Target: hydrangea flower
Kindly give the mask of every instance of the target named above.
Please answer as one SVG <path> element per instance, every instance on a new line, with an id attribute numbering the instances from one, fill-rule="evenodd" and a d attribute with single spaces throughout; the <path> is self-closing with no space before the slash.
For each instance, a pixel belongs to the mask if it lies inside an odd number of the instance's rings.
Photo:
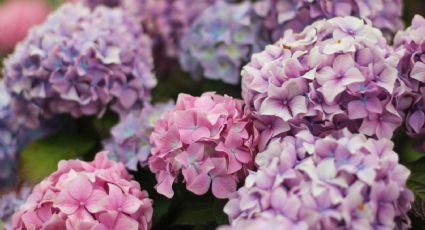
<path id="1" fill-rule="evenodd" d="M 26 39 L 18 45 L 15 51 L 5 62 L 5 68 L 4 75 L 8 89 L 13 96 L 12 107 L 24 123 L 31 127 L 38 127 L 40 118 L 49 118 L 56 114 L 63 113 L 69 113 L 76 117 L 84 115 L 101 115 L 110 105 L 116 112 L 125 113 L 132 109 L 141 107 L 150 97 L 150 89 L 156 85 L 156 79 L 152 72 L 151 42 L 148 37 L 143 34 L 142 28 L 135 19 L 121 10 L 99 7 L 92 11 L 80 4 L 65 4 L 48 18 L 45 23 L 31 31 Z"/>
<path id="2" fill-rule="evenodd" d="M 26 202 L 12 218 L 12 225 L 13 229 L 104 229 L 150 229 L 152 214 L 152 202 L 148 197 L 147 191 L 142 191 L 138 182 L 134 181 L 125 169 L 123 164 L 107 160 L 107 152 L 100 152 L 93 162 L 85 162 L 78 160 L 61 161 L 58 166 L 58 170 L 45 179 L 36 186 Z"/>
<path id="3" fill-rule="evenodd" d="M 313 229 L 318 226 L 324 229 L 407 229 L 410 224 L 407 214 L 414 199 L 413 194 L 405 185 L 411 171 L 398 162 L 398 156 L 393 150 L 393 143 L 389 140 L 384 138 L 380 139 L 367 138 L 361 134 L 352 134 L 346 130 L 321 138 L 316 138 L 305 129 L 296 135 L 273 140 L 265 151 L 258 154 L 255 161 L 259 168 L 257 172 L 251 172 L 246 179 L 245 184 L 226 205 L 224 210 L 232 222 L 237 223 L 243 220 L 251 220 L 274 217 L 283 218 L 286 223 L 282 228 L 291 228 L 296 225 L 302 229 Z"/>
<path id="4" fill-rule="evenodd" d="M 44 1 L 40 0 L 27 1 L 27 0 L 8 1 L 0 5 L 0 31 L 7 31 L 7 33 L 3 33 L 0 37 L 0 50 L 8 52 L 8 51 L 12 51 L 16 44 L 24 38 L 30 28 L 44 21 L 50 11 L 50 8 Z"/>
<path id="5" fill-rule="evenodd" d="M 167 103 L 159 103 L 152 105 L 147 105 L 140 111 L 134 111 L 126 116 L 115 126 L 111 129 L 112 138 L 104 141 L 105 149 L 109 151 L 110 157 L 124 163 L 128 169 L 136 171 L 138 162 L 143 167 L 147 165 L 150 152 L 149 138 L 154 129 L 155 123 L 165 112 L 170 110 L 174 107 L 174 103 L 171 101 Z"/>
<path id="6" fill-rule="evenodd" d="M 405 118 L 405 123 L 408 133 L 413 136 L 416 136 L 425 134 L 425 82 L 425 20 L 422 16 L 416 15 L 413 20 L 411 26 L 404 31 L 400 31 L 395 37 L 394 42 L 397 52 L 401 57 L 398 67 L 401 78 L 407 87 L 406 92 L 399 98 L 398 109 Z"/>
<path id="7" fill-rule="evenodd" d="M 154 39 L 157 50 L 164 54 L 168 57 L 175 58 L 177 55 L 181 38 L 186 34 L 189 29 L 189 27 L 202 12 L 205 9 L 217 0 L 147 0 L 145 12 L 146 14 L 144 22 L 148 32 Z"/>
<path id="8" fill-rule="evenodd" d="M 259 51 L 260 47 L 260 40 L 259 36 L 260 28 L 260 24 L 252 20 L 252 5 L 250 2 L 236 3 L 227 3 L 224 1 L 218 1 L 208 8 L 193 22 L 188 31 L 181 40 L 179 56 L 179 60 L 183 69 L 190 72 L 194 78 L 204 77 L 215 80 L 220 79 L 229 84 L 238 84 L 240 81 L 240 70 L 242 65 L 246 63 L 253 52 Z"/>
<path id="9" fill-rule="evenodd" d="M 22 144 L 19 137 L 19 126 L 16 121 L 15 117 L 10 107 L 10 96 L 7 92 L 3 81 L 0 81 L 0 191 L 13 185 L 17 182 L 17 177 L 16 173 L 17 167 L 17 162 L 19 150 L 19 145 Z"/>
<path id="10" fill-rule="evenodd" d="M 32 188 L 28 187 L 23 187 L 17 191 L 13 191 L 6 194 L 3 194 L 0 198 L 0 229 L 3 223 L 3 226 L 4 224 L 6 229 L 11 229 L 11 218 L 14 213 L 17 212 L 21 205 L 23 205 L 28 197 L 31 193 Z"/>
<path id="11" fill-rule="evenodd" d="M 256 230 L 277 229 L 281 229 L 302 230 L 306 230 L 308 229 L 306 225 L 304 224 L 297 225 L 295 224 L 293 225 L 288 222 L 285 218 L 275 217 L 270 217 L 266 218 L 262 217 L 263 218 L 259 218 L 247 220 L 241 220 L 236 222 L 231 225 L 227 226 L 222 226 L 217 229 L 218 230 Z"/>
<path id="12" fill-rule="evenodd" d="M 160 193 L 170 198 L 174 195 L 172 185 L 181 173 L 188 190 L 198 195 L 202 195 L 209 191 L 210 185 L 214 196 L 218 198 L 227 198 L 232 192 L 236 191 L 237 183 L 246 176 L 248 170 L 252 168 L 254 155 L 256 153 L 257 133 L 254 128 L 248 112 L 243 110 L 243 102 L 228 96 L 223 96 L 208 92 L 199 97 L 183 94 L 179 95 L 174 109 L 166 113 L 157 121 L 150 140 L 152 148 L 149 166 L 152 172 L 156 174 L 157 184 L 155 188 Z"/>
<path id="13" fill-rule="evenodd" d="M 126 13 L 130 13 L 135 17 L 140 20 L 140 22 L 144 19 L 147 0 L 72 0 L 75 2 L 79 2 L 93 9 L 96 7 L 101 5 L 113 8 L 118 7 L 122 8 Z"/>
<path id="14" fill-rule="evenodd" d="M 380 31 L 358 18 L 348 16 L 319 21 L 308 27 L 301 33 L 295 34 L 289 30 L 282 39 L 272 45 L 268 45 L 264 51 L 253 55 L 250 63 L 243 68 L 242 75 L 242 95 L 247 105 L 255 114 L 257 126 L 261 132 L 261 151 L 265 147 L 269 139 L 302 129 L 308 128 L 316 135 L 326 132 L 347 127 L 353 132 L 358 132 L 380 138 L 392 136 L 395 129 L 401 125 L 402 120 L 394 105 L 394 96 L 402 93 L 396 67 L 397 57 L 387 44 Z"/>
<path id="15" fill-rule="evenodd" d="M 403 23 L 401 19 L 403 6 L 402 5 L 402 0 L 376 0 L 372 1 L 368 0 L 281 0 L 260 0 L 255 5 L 255 11 L 264 23 L 264 27 L 269 35 L 271 41 L 276 41 L 284 34 L 285 30 L 291 29 L 296 32 L 300 32 L 307 26 L 320 19 L 329 19 L 334 17 L 347 16 L 356 16 L 371 21 L 374 26 L 382 30 L 390 38 L 394 33 L 403 28 Z"/>

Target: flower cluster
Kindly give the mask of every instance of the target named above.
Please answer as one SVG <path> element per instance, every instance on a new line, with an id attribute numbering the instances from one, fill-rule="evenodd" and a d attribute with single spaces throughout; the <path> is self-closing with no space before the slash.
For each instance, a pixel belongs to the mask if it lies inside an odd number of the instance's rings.
<path id="1" fill-rule="evenodd" d="M 142 28 L 136 20 L 121 10 L 99 7 L 92 11 L 80 4 L 65 4 L 48 18 L 45 23 L 31 31 L 28 37 L 16 47 L 15 51 L 5 62 L 4 76 L 9 90 L 13 97 L 12 107 L 29 127 L 38 127 L 40 118 L 47 118 L 60 113 L 69 113 L 76 117 L 87 115 L 102 114 L 109 105 L 117 112 L 124 113 L 131 109 L 140 107 L 150 98 L 150 89 L 156 85 L 156 79 L 152 72 L 151 42 L 143 33 Z"/>
<path id="2" fill-rule="evenodd" d="M 270 138 L 285 134 L 291 131 L 308 128 L 316 135 L 329 131 L 346 127 L 353 131 L 380 138 L 392 136 L 395 129 L 401 125 L 402 119 L 395 108 L 393 98 L 404 90 L 399 85 L 396 64 L 398 59 L 383 37 L 381 32 L 358 18 L 348 16 L 319 21 L 308 27 L 302 33 L 294 34 L 289 30 L 282 39 L 273 45 L 268 45 L 264 51 L 253 55 L 250 63 L 243 68 L 242 75 L 242 95 L 247 105 L 255 112 L 257 126 L 262 133 L 260 150 L 262 150 Z"/>
<path id="3" fill-rule="evenodd" d="M 248 2 L 240 3 L 227 3 L 223 1 L 219 1 L 205 10 L 192 24 L 189 30 L 181 40 L 179 56 L 179 60 L 183 69 L 190 72 L 194 78 L 199 78 L 202 76 L 209 79 L 220 79 L 229 84 L 238 84 L 240 81 L 240 70 L 243 64 L 247 62 L 252 53 L 260 50 L 260 43 L 259 39 L 260 23 L 255 23 L 252 19 L 252 4 Z"/>
<path id="4" fill-rule="evenodd" d="M 2 223 L 5 225 L 6 229 L 11 229 L 11 218 L 13 214 L 19 210 L 20 206 L 24 204 L 26 200 L 29 196 L 31 194 L 32 188 L 28 187 L 23 187 L 17 191 L 9 192 L 11 193 L 3 194 L 0 198 L 0 228 L 2 227 Z"/>
<path id="5" fill-rule="evenodd" d="M 245 185 L 240 189 L 235 197 L 231 199 L 225 207 L 225 211 L 233 222 L 248 219 L 277 217 L 285 219 L 285 229 L 294 229 L 295 225 L 303 229 L 312 229 L 319 225 L 324 229 L 370 229 L 376 227 L 386 229 L 406 229 L 409 224 L 407 214 L 413 200 L 413 193 L 405 187 L 410 171 L 398 162 L 398 156 L 392 149 L 394 144 L 388 139 L 368 139 L 362 134 L 352 134 L 345 129 L 335 134 L 320 138 L 316 138 L 307 131 L 302 131 L 295 135 L 273 140 L 265 151 L 258 154 L 256 158 L 256 163 L 259 167 L 258 172 L 253 172 L 247 177 Z"/>
<path id="6" fill-rule="evenodd" d="M 404 31 L 398 32 L 394 40 L 394 44 L 396 48 L 396 52 L 401 56 L 398 67 L 400 77 L 407 87 L 407 92 L 399 98 L 398 109 L 403 116 L 405 117 L 407 130 L 413 136 L 425 134 L 425 97 L 424 99 L 425 91 L 425 19 L 421 16 L 416 15 L 414 18 L 411 26 Z"/>
<path id="7" fill-rule="evenodd" d="M 15 229 L 58 229 L 86 229 L 150 229 L 152 213 L 152 202 L 148 197 L 147 192 L 141 190 L 140 185 L 132 179 L 121 163 L 116 163 L 107 159 L 107 153 L 103 152 L 98 154 L 93 162 L 85 162 L 77 160 L 61 161 L 57 171 L 52 174 L 35 187 L 27 201 L 13 217 L 11 226 Z"/>
<path id="8" fill-rule="evenodd" d="M 105 149 L 109 151 L 110 157 L 120 162 L 123 162 L 128 169 L 136 171 L 138 162 L 143 167 L 147 165 L 148 158 L 150 154 L 150 150 L 149 138 L 154 129 L 155 123 L 161 116 L 161 115 L 170 110 L 174 107 L 174 103 L 170 101 L 167 103 L 160 103 L 153 105 L 147 105 L 140 111 L 134 111 L 126 116 L 115 126 L 111 130 L 112 137 L 104 142 Z"/>
<path id="9" fill-rule="evenodd" d="M 211 93 L 205 93 L 198 98 L 180 93 L 174 109 L 164 114 L 157 122 L 150 139 L 152 148 L 149 164 L 151 171 L 156 174 L 157 183 L 156 188 L 158 192 L 168 197 L 174 196 L 172 186 L 181 172 L 188 190 L 198 195 L 205 194 L 211 186 L 214 196 L 218 198 L 227 198 L 232 192 L 236 191 L 237 183 L 246 176 L 247 170 L 252 168 L 254 155 L 256 151 L 257 134 L 247 112 L 243 112 L 243 101 L 226 96 L 222 96 Z"/>
<path id="10" fill-rule="evenodd" d="M 372 1 L 366 0 L 351 0 L 349 1 L 327 0 L 262 0 L 256 3 L 255 8 L 255 12 L 262 20 L 265 28 L 271 38 L 272 41 L 276 41 L 284 34 L 285 30 L 291 29 L 297 32 L 301 32 L 305 27 L 316 21 L 321 19 L 342 16 L 356 16 L 371 21 L 373 25 L 382 30 L 388 37 L 404 27 L 401 19 L 402 11 L 402 0 L 376 0 Z"/>
<path id="11" fill-rule="evenodd" d="M 176 57 L 179 49 L 180 40 L 187 32 L 190 26 L 202 11 L 215 2 L 217 0 L 147 0 L 145 12 L 146 13 L 144 23 L 149 34 L 153 37 L 157 47 L 159 50 L 169 57 Z"/>
<path id="12" fill-rule="evenodd" d="M 76 0 L 74 1 L 80 2 L 89 7 L 93 9 L 94 8 L 100 5 L 103 5 L 109 7 L 118 7 L 122 6 L 123 2 L 127 0 Z M 146 1 L 142 0 L 140 1 L 144 2 Z"/>
<path id="13" fill-rule="evenodd" d="M 222 226 L 217 229 L 218 230 L 258 230 L 277 229 L 281 229 L 302 230 L 306 230 L 308 229 L 306 225 L 302 223 L 298 225 L 294 225 L 288 224 L 288 222 L 285 218 L 281 217 L 270 217 L 266 218 L 262 217 L 262 218 L 251 219 L 247 220 L 241 220 L 233 223 L 232 225 L 228 226 Z"/>
<path id="14" fill-rule="evenodd" d="M 0 192 L 4 188 L 14 185 L 17 179 L 16 174 L 17 162 L 19 145 L 18 141 L 19 127 L 15 121 L 13 113 L 10 107 L 10 96 L 7 94 L 5 86 L 3 81 L 0 81 Z"/>
<path id="15" fill-rule="evenodd" d="M 7 31 L 7 33 L 3 33 L 0 37 L 0 51 L 12 51 L 16 44 L 24 38 L 31 27 L 40 23 L 45 19 L 50 11 L 49 7 L 44 1 L 40 0 L 28 1 L 25 0 L 21 1 L 8 1 L 0 6 L 0 31 Z"/>

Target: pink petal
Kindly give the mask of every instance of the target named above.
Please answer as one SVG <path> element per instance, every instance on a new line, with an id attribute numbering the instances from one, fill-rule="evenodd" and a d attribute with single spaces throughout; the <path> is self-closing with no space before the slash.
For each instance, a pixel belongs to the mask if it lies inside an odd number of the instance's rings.
<path id="1" fill-rule="evenodd" d="M 119 98 L 120 102 L 124 107 L 124 108 L 128 109 L 129 108 L 136 102 L 138 94 L 133 90 L 131 89 L 127 89 L 122 91 L 120 96 Z"/>
<path id="2" fill-rule="evenodd" d="M 122 205 L 122 211 L 130 215 L 135 213 L 139 210 L 142 205 L 143 204 L 141 200 L 136 197 L 132 195 L 127 195 L 124 200 L 124 201 Z"/>
<path id="3" fill-rule="evenodd" d="M 381 102 L 378 98 L 374 97 L 373 98 L 369 98 L 366 103 L 366 107 L 368 111 L 373 112 L 379 114 L 381 114 L 383 111 L 383 107 Z"/>
<path id="4" fill-rule="evenodd" d="M 57 197 L 54 203 L 54 206 L 58 208 L 64 213 L 70 215 L 76 212 L 76 211 L 79 207 L 79 202 L 73 198 L 68 194 L 68 191 L 61 191 Z"/>
<path id="5" fill-rule="evenodd" d="M 226 176 L 228 177 L 217 177 L 213 179 L 212 184 L 212 191 L 215 197 L 222 199 L 229 198 L 232 193 L 235 192 L 237 187 L 235 179 L 231 176 Z"/>
<path id="6" fill-rule="evenodd" d="M 418 110 L 409 116 L 408 121 L 409 126 L 416 132 L 414 133 L 420 133 L 420 132 L 424 125 L 425 121 L 424 111 Z"/>
<path id="7" fill-rule="evenodd" d="M 293 117 L 294 117 L 300 114 L 304 114 L 307 113 L 307 107 L 306 98 L 303 96 L 300 95 L 296 96 L 291 100 L 289 104 Z"/>
<path id="8" fill-rule="evenodd" d="M 354 60 L 351 54 L 341 54 L 336 57 L 333 63 L 333 69 L 337 72 L 344 72 L 354 67 Z"/>
<path id="9" fill-rule="evenodd" d="M 73 197 L 76 201 L 86 201 L 92 193 L 93 189 L 92 185 L 88 179 L 86 177 L 82 176 L 78 176 L 78 177 L 71 181 L 69 185 L 69 192 L 68 190 L 69 195 Z"/>
<path id="10" fill-rule="evenodd" d="M 352 67 L 354 68 L 349 69 L 344 75 L 344 77 L 341 82 L 344 86 L 348 86 L 350 84 L 364 81 L 364 77 L 362 73 L 356 68 Z"/>
<path id="11" fill-rule="evenodd" d="M 92 194 L 86 202 L 86 205 L 85 205 L 89 212 L 94 213 L 100 212 L 101 211 L 105 209 L 104 207 L 106 202 L 107 202 L 106 197 L 107 199 L 107 195 L 104 191 L 97 189 L 95 189 Z"/>
<path id="12" fill-rule="evenodd" d="M 335 81 L 329 81 L 322 85 L 321 90 L 322 93 L 325 99 L 328 103 L 333 103 L 334 99 L 342 92 L 346 89 L 346 87 L 339 83 Z"/>
<path id="13" fill-rule="evenodd" d="M 380 125 L 377 126 L 376 132 L 376 136 L 379 138 L 391 138 L 393 135 L 395 129 L 390 123 L 386 122 L 381 122 Z"/>
<path id="14" fill-rule="evenodd" d="M 349 119 L 355 119 L 364 118 L 368 116 L 368 113 L 365 108 L 365 104 L 363 102 L 359 101 L 353 101 L 348 104 L 348 113 Z"/>
<path id="15" fill-rule="evenodd" d="M 159 193 L 169 198 L 172 198 L 174 194 L 174 192 L 172 188 L 173 183 L 175 179 L 175 178 L 170 175 L 163 175 L 161 179 L 161 181 L 160 179 L 155 187 L 155 188 L 157 191 Z"/>
<path id="16" fill-rule="evenodd" d="M 420 62 L 416 62 L 413 67 L 411 73 L 411 78 L 415 79 L 421 82 L 425 82 L 425 63 Z"/>
<path id="17" fill-rule="evenodd" d="M 321 69 L 321 70 L 317 72 L 316 77 L 317 82 L 321 85 L 322 85 L 328 81 L 332 80 L 336 74 L 334 70 L 331 67 L 327 66 Z"/>
<path id="18" fill-rule="evenodd" d="M 113 230 L 135 230 L 139 229 L 139 225 L 137 221 L 125 215 L 121 214 L 119 214 L 116 220 L 115 226 L 114 226 Z"/>
<path id="19" fill-rule="evenodd" d="M 198 175 L 195 177 L 190 181 L 186 181 L 187 185 L 187 189 L 197 195 L 201 195 L 205 194 L 208 190 L 210 186 L 211 182 L 211 179 L 206 172 L 202 174 Z"/>

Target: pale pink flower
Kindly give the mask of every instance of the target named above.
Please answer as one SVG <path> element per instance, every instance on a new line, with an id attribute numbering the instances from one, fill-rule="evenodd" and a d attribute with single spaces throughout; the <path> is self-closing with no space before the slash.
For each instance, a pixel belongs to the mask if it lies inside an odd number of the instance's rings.
<path id="1" fill-rule="evenodd" d="M 149 165 L 152 172 L 156 174 L 157 183 L 156 190 L 167 197 L 172 197 L 174 194 L 172 186 L 180 174 L 182 174 L 188 190 L 198 195 L 202 195 L 209 191 L 210 187 L 215 197 L 220 198 L 228 198 L 236 189 L 236 184 L 247 175 L 247 170 L 252 169 L 258 142 L 258 134 L 253 124 L 248 111 L 244 111 L 242 101 L 226 96 L 222 96 L 211 93 L 205 93 L 199 97 L 182 94 L 179 95 L 175 108 L 162 116 L 156 123 L 155 130 L 151 136 L 152 155 L 149 159 Z"/>

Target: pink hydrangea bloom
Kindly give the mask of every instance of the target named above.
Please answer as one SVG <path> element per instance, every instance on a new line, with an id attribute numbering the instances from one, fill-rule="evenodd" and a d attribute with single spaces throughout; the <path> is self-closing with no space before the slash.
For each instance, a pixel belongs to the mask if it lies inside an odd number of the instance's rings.
<path id="1" fill-rule="evenodd" d="M 257 172 L 251 172 L 246 179 L 245 184 L 227 204 L 224 209 L 233 224 L 237 226 L 241 221 L 262 219 L 279 218 L 283 229 L 316 229 L 318 225 L 322 229 L 407 229 L 410 224 L 407 214 L 414 199 L 413 194 L 406 186 L 406 181 L 410 174 L 409 170 L 398 162 L 398 156 L 393 150 L 394 143 L 385 138 L 377 140 L 360 134 L 351 134 L 347 129 L 333 133 L 323 138 L 314 137 L 311 133 L 305 130 L 300 132 L 296 135 L 273 140 L 265 151 L 258 154 L 255 161 L 259 168 Z"/>
<path id="2" fill-rule="evenodd" d="M 29 29 L 35 25 L 40 24 L 46 18 L 50 11 L 50 7 L 42 0 L 10 0 L 1 5 L 0 6 L 0 31 L 4 32 L 0 37 L 0 51 L 11 51 L 19 41 L 23 40 L 27 33 Z"/>
<path id="3" fill-rule="evenodd" d="M 178 176 L 182 174 L 188 190 L 198 195 L 205 194 L 211 186 L 213 195 L 219 198 L 227 198 L 232 192 L 236 191 L 237 183 L 246 176 L 247 170 L 252 168 L 254 155 L 256 153 L 257 133 L 247 112 L 243 110 L 243 102 L 228 96 L 221 96 L 210 92 L 198 97 L 183 94 L 179 95 L 175 108 L 162 116 L 157 122 L 150 139 L 152 148 L 149 164 L 151 171 L 156 174 L 157 182 L 156 188 L 158 192 L 168 197 L 172 197 L 174 193 L 172 187 Z"/>
<path id="4" fill-rule="evenodd" d="M 394 40 L 394 44 L 397 52 L 401 57 L 400 61 L 398 66 L 401 78 L 407 87 L 406 92 L 399 98 L 398 109 L 404 116 L 407 130 L 410 135 L 416 136 L 425 134 L 425 63 L 425 20 L 422 16 L 416 15 L 413 20 L 411 26 L 404 31 L 398 32 Z"/>
<path id="5" fill-rule="evenodd" d="M 35 187 L 27 201 L 13 217 L 12 224 L 13 229 L 113 229 L 149 229 L 151 225 L 152 211 L 152 203 L 146 191 L 141 190 L 140 186 L 127 172 L 123 164 L 107 160 L 107 152 L 100 152 L 96 157 L 94 161 L 89 163 L 78 160 L 61 161 L 58 166 L 58 170 L 45 179 Z"/>
<path id="6" fill-rule="evenodd" d="M 380 138 L 392 136 L 395 129 L 401 125 L 402 120 L 395 108 L 393 97 L 402 89 L 398 79 L 396 65 L 398 58 L 392 51 L 380 31 L 358 18 L 348 16 L 319 21 L 308 27 L 302 33 L 294 34 L 290 29 L 278 43 L 267 46 L 264 51 L 253 55 L 250 63 L 243 68 L 242 75 L 242 93 L 247 106 L 254 111 L 257 126 L 261 132 L 260 149 L 264 149 L 269 139 L 278 136 L 283 136 L 289 132 L 307 128 L 317 135 L 325 132 L 348 127 L 351 131 L 362 133 Z"/>

